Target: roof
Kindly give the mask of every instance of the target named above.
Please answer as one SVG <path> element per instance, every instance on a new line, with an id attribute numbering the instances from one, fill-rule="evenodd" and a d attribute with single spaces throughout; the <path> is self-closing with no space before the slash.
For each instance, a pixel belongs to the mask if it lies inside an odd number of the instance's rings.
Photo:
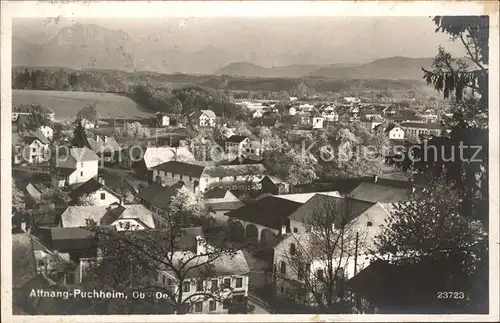
<path id="1" fill-rule="evenodd" d="M 194 161 L 195 159 L 194 155 L 185 147 L 176 147 L 178 148 L 170 147 L 149 147 L 145 150 L 143 158 L 145 165 L 148 169 L 154 168 L 156 166 L 166 162 L 175 160 L 178 161 Z"/>
<path id="2" fill-rule="evenodd" d="M 377 183 L 373 183 L 365 182 L 359 184 L 354 190 L 350 192 L 349 196 L 356 199 L 366 201 L 372 202 L 391 203 L 396 202 L 403 201 L 408 199 L 408 189 L 406 188 L 397 187 L 386 185 L 377 181 Z"/>
<path id="3" fill-rule="evenodd" d="M 261 181 L 261 182 L 265 180 L 266 178 L 272 182 L 272 183 L 276 185 L 278 184 L 282 184 L 287 185 L 287 183 L 283 180 L 276 176 L 266 175 Z"/>
<path id="4" fill-rule="evenodd" d="M 41 193 L 43 192 L 43 188 L 39 185 L 41 184 L 36 184 L 29 182 L 25 188 L 25 189 L 29 196 L 34 199 L 37 200 L 41 198 Z"/>
<path id="5" fill-rule="evenodd" d="M 74 172 L 76 171 L 74 168 L 58 167 L 54 173 L 52 173 L 52 176 L 64 179 L 65 178 L 69 176 Z"/>
<path id="6" fill-rule="evenodd" d="M 205 166 L 191 163 L 176 161 L 170 161 L 163 163 L 152 168 L 163 171 L 190 176 L 197 178 L 201 177 L 206 167 Z"/>
<path id="7" fill-rule="evenodd" d="M 155 183 L 144 189 L 139 193 L 138 197 L 145 201 L 150 203 L 161 209 L 165 208 L 169 206 L 173 197 L 175 197 L 180 189 L 184 187 L 184 183 L 179 182 L 171 186 L 165 186 L 165 187 L 158 183 Z"/>
<path id="8" fill-rule="evenodd" d="M 141 204 L 132 204 L 123 206 L 119 205 L 101 206 L 69 206 L 61 216 L 62 227 L 82 227 L 86 226 L 86 219 L 92 219 L 99 225 L 109 225 L 118 219 L 138 219 L 150 228 L 154 228 L 154 225 L 152 213 Z"/>
<path id="9" fill-rule="evenodd" d="M 280 230 L 284 219 L 288 217 L 298 208 L 303 204 L 301 203 L 281 198 L 277 196 L 269 196 L 264 198 L 263 198 L 239 208 L 226 213 L 227 216 L 261 225 L 273 229 Z"/>
<path id="10" fill-rule="evenodd" d="M 76 199 L 84 195 L 92 193 L 97 191 L 101 189 L 104 189 L 110 193 L 118 197 L 118 194 L 114 192 L 110 189 L 101 183 L 97 180 L 93 178 L 91 178 L 91 179 L 75 188 L 68 194 L 72 199 Z"/>
<path id="11" fill-rule="evenodd" d="M 101 138 L 98 136 L 96 136 L 96 139 L 89 137 L 87 137 L 87 141 L 90 149 L 96 153 L 111 152 L 121 151 L 121 147 L 118 143 L 114 137 L 109 137 Z"/>
<path id="12" fill-rule="evenodd" d="M 320 192 L 302 193 L 288 194 L 276 195 L 276 197 L 293 201 L 300 203 L 304 203 L 308 201 L 310 199 L 317 194 L 328 196 L 333 196 L 340 197 L 340 195 L 338 191 L 331 191 L 329 192 Z"/>
<path id="13" fill-rule="evenodd" d="M 21 233 L 17 234 L 12 234 L 12 288 L 19 288 L 23 286 L 31 280 L 37 275 L 35 259 L 30 235 L 27 233 Z"/>
<path id="14" fill-rule="evenodd" d="M 202 117 L 200 116 L 204 114 L 211 118 L 214 118 L 215 120 L 216 116 L 215 113 L 211 110 L 199 110 L 195 111 L 188 115 L 191 117 L 197 118 Z"/>
<path id="15" fill-rule="evenodd" d="M 413 128 L 430 129 L 441 129 L 441 125 L 440 124 L 426 123 L 413 123 L 407 122 L 409 123 L 401 123 L 400 126 L 403 127 Z"/>
<path id="16" fill-rule="evenodd" d="M 226 142 L 239 143 L 249 138 L 247 136 L 237 135 L 233 135 L 226 139 Z"/>
<path id="17" fill-rule="evenodd" d="M 204 193 L 204 198 L 207 199 L 221 199 L 225 197 L 227 193 L 227 190 L 224 189 L 219 187 L 214 187 L 216 188 L 213 188 Z"/>
<path id="18" fill-rule="evenodd" d="M 264 173 L 265 169 L 264 165 L 260 164 L 248 164 L 244 165 L 228 165 L 214 166 L 210 166 L 205 169 L 204 174 L 213 177 L 240 176 L 251 175 L 260 175 Z"/>
<path id="19" fill-rule="evenodd" d="M 178 249 L 182 251 L 191 251 L 196 252 L 197 246 L 197 242 L 196 238 L 200 236 L 203 236 L 203 231 L 202 227 L 188 227 L 190 228 L 186 228 L 182 229 L 182 236 L 178 238 L 177 242 L 176 243 Z"/>
<path id="20" fill-rule="evenodd" d="M 75 168 L 77 162 L 93 161 L 97 161 L 100 159 L 95 152 L 90 149 L 85 147 L 81 148 L 76 148 L 74 147 L 69 149 L 69 156 L 64 155 L 64 150 L 60 150 L 58 161 L 58 167 L 71 168 Z"/>
<path id="21" fill-rule="evenodd" d="M 226 202 L 223 202 L 207 203 L 208 209 L 211 211 L 228 211 L 237 209 L 245 205 L 243 202 L 239 201 L 230 201 Z"/>
<path id="22" fill-rule="evenodd" d="M 65 252 L 79 250 L 84 250 L 92 248 L 94 245 L 94 241 L 95 233 L 92 232 L 83 228 L 65 228 L 57 227 L 55 228 L 51 228 L 50 231 L 53 249 L 61 252 Z"/>
<path id="23" fill-rule="evenodd" d="M 29 144 L 36 140 L 40 141 L 41 143 L 45 145 L 50 143 L 50 142 L 43 134 L 40 130 L 36 130 L 34 131 L 29 131 L 20 133 L 22 134 L 20 135 L 24 137 L 23 139 L 24 141 L 25 142 Z"/>
<path id="24" fill-rule="evenodd" d="M 331 212 L 335 214 L 345 214 L 349 220 L 354 219 L 360 215 L 369 208 L 375 204 L 350 198 L 343 198 L 338 195 L 337 196 L 320 194 L 316 194 L 291 214 L 290 219 L 303 223 L 310 223 L 311 217 L 316 212 Z M 337 219 L 341 224 L 342 217 Z"/>

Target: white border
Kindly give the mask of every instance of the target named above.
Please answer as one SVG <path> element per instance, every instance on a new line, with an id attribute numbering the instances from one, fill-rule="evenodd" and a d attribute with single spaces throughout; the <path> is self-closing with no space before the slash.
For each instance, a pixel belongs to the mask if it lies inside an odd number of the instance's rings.
<path id="1" fill-rule="evenodd" d="M 59 1 L 43 2 L 29 1 L 21 2 L 13 1 L 1 2 L 1 97 L 1 177 L 2 189 L 1 218 L 2 278 L 1 282 L 2 300 L 2 320 L 9 322 L 39 321 L 44 322 L 72 322 L 76 321 L 87 322 L 162 322 L 166 321 L 195 322 L 201 321 L 212 322 L 242 322 L 251 321 L 272 322 L 281 321 L 285 322 L 336 321 L 342 322 L 355 321 L 367 322 L 372 321 L 392 322 L 401 321 L 451 321 L 455 322 L 474 321 L 499 321 L 499 270 L 498 266 L 499 252 L 498 232 L 500 211 L 498 202 L 499 164 L 498 130 L 499 110 L 499 64 L 498 3 L 445 1 L 433 2 L 424 1 L 400 2 L 391 1 L 335 2 L 320 1 L 310 2 L 306 1 L 232 2 L 148 2 L 144 1 L 124 2 L 111 1 L 107 2 L 75 2 Z M 255 17 L 381 16 L 481 15 L 490 14 L 490 125 L 489 129 L 490 177 L 490 315 L 256 315 L 187 315 L 181 316 L 163 315 L 109 316 L 12 316 L 12 267 L 11 263 L 12 249 L 10 229 L 11 191 L 11 125 L 10 121 L 11 101 L 11 18 L 16 17 L 62 17 L 66 18 L 103 17 Z"/>

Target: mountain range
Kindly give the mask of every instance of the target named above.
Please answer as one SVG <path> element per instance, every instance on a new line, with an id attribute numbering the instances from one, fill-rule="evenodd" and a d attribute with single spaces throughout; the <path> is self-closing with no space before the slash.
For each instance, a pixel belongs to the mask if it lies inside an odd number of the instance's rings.
<path id="1" fill-rule="evenodd" d="M 385 58 L 362 64 L 330 64 L 326 65 L 304 64 L 295 64 L 273 67 L 265 67 L 250 61 L 237 61 L 237 57 L 214 46 L 210 45 L 194 51 L 184 51 L 171 44 L 162 45 L 164 40 L 139 39 L 135 40 L 122 30 L 115 30 L 93 24 L 82 24 L 78 23 L 63 28 L 54 35 L 40 34 L 24 38 L 13 36 L 12 41 L 13 65 L 17 66 L 85 68 L 102 69 L 112 69 L 128 71 L 140 70 L 164 73 L 209 74 L 254 77 L 282 77 L 287 78 L 312 77 L 375 79 L 422 79 L 421 67 L 431 67 L 432 58 L 419 58 L 397 57 Z M 251 56 L 243 58 L 252 60 Z"/>

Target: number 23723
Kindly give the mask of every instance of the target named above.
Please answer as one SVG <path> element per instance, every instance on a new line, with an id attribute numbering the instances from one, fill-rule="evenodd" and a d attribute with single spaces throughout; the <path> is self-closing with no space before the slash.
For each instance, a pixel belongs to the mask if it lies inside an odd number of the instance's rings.
<path id="1" fill-rule="evenodd" d="M 465 297 L 465 293 L 463 292 L 437 292 L 437 298 L 440 299 L 464 299 Z"/>

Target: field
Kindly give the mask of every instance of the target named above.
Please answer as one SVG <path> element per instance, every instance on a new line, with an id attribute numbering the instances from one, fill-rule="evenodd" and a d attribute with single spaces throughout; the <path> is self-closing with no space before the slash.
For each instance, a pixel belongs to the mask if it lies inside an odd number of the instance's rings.
<path id="1" fill-rule="evenodd" d="M 144 109 L 129 98 L 123 95 L 107 93 L 81 92 L 70 92 L 31 90 L 12 90 L 12 103 L 14 107 L 23 104 L 31 104 L 33 103 L 46 105 L 54 111 L 56 120 L 60 121 L 67 120 L 72 122 L 80 109 L 89 104 L 96 103 L 101 119 L 110 119 L 116 117 L 124 117 L 128 119 L 138 119 L 147 118 L 153 116 L 151 112 Z"/>

